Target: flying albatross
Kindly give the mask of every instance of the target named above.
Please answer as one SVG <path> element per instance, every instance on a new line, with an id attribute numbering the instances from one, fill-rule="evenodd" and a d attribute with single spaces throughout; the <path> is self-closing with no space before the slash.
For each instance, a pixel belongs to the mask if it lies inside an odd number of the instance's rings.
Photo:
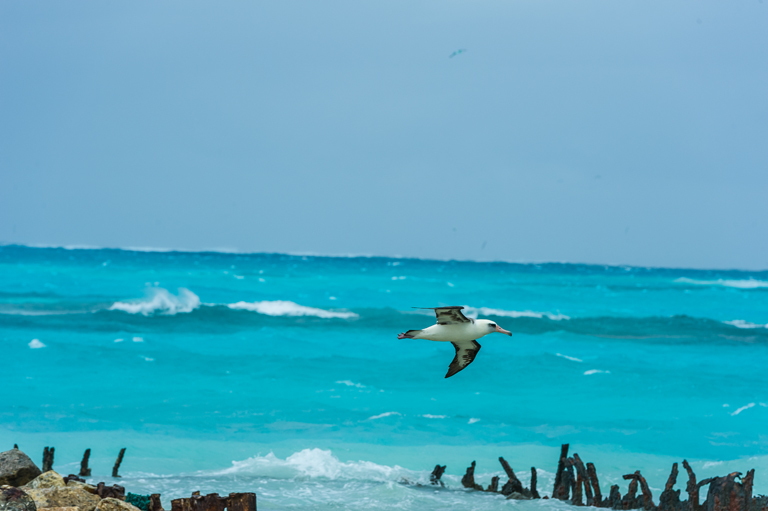
<path id="1" fill-rule="evenodd" d="M 451 342 L 455 349 L 455 356 L 449 367 L 445 378 L 451 377 L 472 363 L 481 347 L 477 339 L 493 332 L 503 333 L 512 336 L 511 332 L 505 330 L 492 321 L 481 319 L 476 320 L 465 317 L 461 311 L 465 307 L 459 306 L 448 306 L 432 308 L 421 308 L 434 310 L 437 318 L 437 324 L 421 330 L 409 330 L 398 335 L 398 339 L 424 339 L 441 342 Z"/>

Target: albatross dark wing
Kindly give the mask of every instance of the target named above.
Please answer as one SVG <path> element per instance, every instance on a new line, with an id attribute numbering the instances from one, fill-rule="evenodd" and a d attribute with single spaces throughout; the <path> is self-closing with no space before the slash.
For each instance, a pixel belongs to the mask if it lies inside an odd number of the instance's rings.
<path id="1" fill-rule="evenodd" d="M 475 358 L 481 347 L 481 345 L 475 340 L 458 343 L 452 342 L 456 352 L 455 356 L 449 367 L 448 371 L 445 378 L 451 377 L 469 365 Z"/>
<path id="2" fill-rule="evenodd" d="M 437 324 L 445 325 L 474 322 L 470 319 L 465 317 L 461 311 L 465 307 L 461 306 L 445 306 L 447 307 L 427 308 L 420 308 L 425 309 L 434 310 L 437 318 Z"/>

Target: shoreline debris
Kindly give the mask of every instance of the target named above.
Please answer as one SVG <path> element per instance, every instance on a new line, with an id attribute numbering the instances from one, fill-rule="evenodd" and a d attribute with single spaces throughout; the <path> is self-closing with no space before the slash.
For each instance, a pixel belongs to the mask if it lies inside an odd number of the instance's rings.
<path id="1" fill-rule="evenodd" d="M 120 451 L 115 464 L 112 471 L 112 477 L 115 478 L 119 478 L 122 477 L 118 475 L 118 471 L 123 459 L 126 449 L 127 448 L 122 448 Z"/>

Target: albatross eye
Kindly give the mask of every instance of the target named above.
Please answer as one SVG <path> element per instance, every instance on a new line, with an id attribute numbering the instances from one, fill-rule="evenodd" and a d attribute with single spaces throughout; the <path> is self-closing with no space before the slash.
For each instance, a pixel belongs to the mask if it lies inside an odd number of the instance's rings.
<path id="1" fill-rule="evenodd" d="M 492 323 L 490 323 L 489 326 L 491 328 L 496 328 L 497 326 L 496 324 Z"/>

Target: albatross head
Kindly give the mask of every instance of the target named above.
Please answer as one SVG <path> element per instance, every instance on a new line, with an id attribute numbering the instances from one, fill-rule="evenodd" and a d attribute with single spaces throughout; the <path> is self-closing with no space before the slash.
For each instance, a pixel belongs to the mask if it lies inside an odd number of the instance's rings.
<path id="1" fill-rule="evenodd" d="M 494 322 L 489 320 L 477 320 L 476 323 L 484 323 L 488 329 L 490 333 L 497 332 L 512 336 L 511 332 L 504 329 L 499 326 Z"/>

